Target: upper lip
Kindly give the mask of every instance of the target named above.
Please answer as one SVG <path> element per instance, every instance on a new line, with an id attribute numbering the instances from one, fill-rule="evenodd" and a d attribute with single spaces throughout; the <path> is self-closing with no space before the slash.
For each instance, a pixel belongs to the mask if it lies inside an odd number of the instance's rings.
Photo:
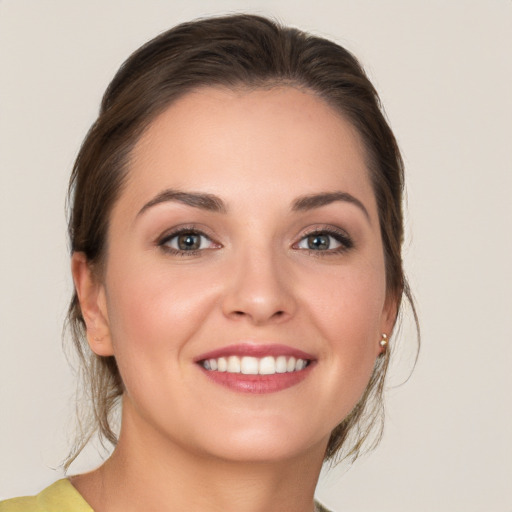
<path id="1" fill-rule="evenodd" d="M 311 360 L 315 360 L 314 356 L 303 351 L 286 345 L 278 344 L 239 343 L 238 344 L 230 345 L 204 353 L 194 359 L 195 363 L 209 359 L 216 359 L 221 357 L 236 356 L 240 357 L 249 356 L 260 358 L 267 356 L 283 356 L 294 357 L 298 359 Z"/>

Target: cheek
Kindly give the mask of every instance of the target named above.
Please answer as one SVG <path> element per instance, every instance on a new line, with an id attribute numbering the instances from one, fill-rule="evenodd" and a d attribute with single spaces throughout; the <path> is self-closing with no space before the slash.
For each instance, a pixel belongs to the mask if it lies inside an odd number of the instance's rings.
<path id="1" fill-rule="evenodd" d="M 368 383 L 380 350 L 379 344 L 383 309 L 386 295 L 384 274 L 379 266 L 366 266 L 357 271 L 353 268 L 346 272 L 340 270 L 334 273 L 328 278 L 310 280 L 309 285 L 311 292 L 310 313 L 316 329 L 326 341 L 320 356 L 326 363 L 324 367 L 329 377 L 324 382 L 325 388 L 317 391 L 329 398 L 330 406 L 335 416 L 335 424 L 346 416 L 361 397 Z"/>
<path id="2" fill-rule="evenodd" d="M 351 267 L 336 269 L 329 273 L 309 277 L 306 286 L 310 291 L 310 303 L 318 322 L 318 327 L 326 330 L 326 336 L 332 339 L 338 340 L 343 344 L 347 343 L 355 349 L 358 347 L 362 349 L 365 344 L 374 342 L 379 333 L 386 295 L 386 288 L 383 266 L 378 264 L 372 265 L 362 265 L 358 268 Z"/>
<path id="3" fill-rule="evenodd" d="M 193 335 L 198 326 L 206 305 L 211 302 L 212 283 L 198 274 L 183 269 L 173 273 L 157 268 L 153 269 L 136 265 L 132 270 L 129 266 L 117 267 L 118 271 L 112 275 L 108 283 L 107 296 L 110 326 L 114 342 L 120 353 L 128 343 L 134 349 L 147 351 L 162 346 L 168 351 L 177 351 L 186 340 Z M 142 273 L 139 268 L 145 268 Z"/>
<path id="4" fill-rule="evenodd" d="M 117 266 L 112 265 L 113 272 L 107 278 L 107 302 L 110 328 L 116 361 L 125 386 L 126 394 L 139 412 L 146 418 L 156 418 L 162 416 L 162 422 L 171 424 L 176 418 L 171 417 L 177 409 L 189 411 L 190 403 L 184 402 L 185 390 L 192 386 L 189 364 L 194 344 L 190 342 L 197 337 L 208 311 L 216 301 L 212 296 L 213 283 L 200 272 L 185 269 L 171 270 L 160 265 L 151 265 L 147 262 L 142 266 L 136 262 L 132 265 L 125 261 Z M 173 403 L 176 407 L 169 409 L 168 403 Z"/>

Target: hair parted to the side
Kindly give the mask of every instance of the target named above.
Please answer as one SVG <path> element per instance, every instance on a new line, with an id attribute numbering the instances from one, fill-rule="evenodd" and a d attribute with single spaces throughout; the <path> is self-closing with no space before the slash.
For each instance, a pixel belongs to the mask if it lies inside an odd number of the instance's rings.
<path id="1" fill-rule="evenodd" d="M 279 24 L 263 17 L 251 15 L 234 15 L 199 20 L 181 24 L 149 41 L 126 60 L 106 90 L 98 118 L 86 136 L 75 163 L 69 183 L 69 234 L 72 252 L 82 251 L 100 279 L 105 255 L 110 213 L 122 190 L 129 167 L 130 153 L 144 130 L 170 103 L 198 88 L 215 86 L 235 89 L 272 87 L 287 85 L 304 89 L 323 99 L 355 127 L 364 143 L 370 176 L 377 202 L 385 258 L 388 295 L 396 298 L 399 307 L 403 296 L 410 301 L 416 319 L 411 295 L 403 271 L 401 252 L 403 236 L 402 196 L 403 192 L 403 164 L 395 138 L 382 113 L 377 93 L 354 56 L 336 43 Z M 112 425 L 112 414 L 123 392 L 123 384 L 114 357 L 99 357 L 88 348 L 85 323 L 75 291 L 68 310 L 68 325 L 80 360 L 84 399 L 90 403 L 90 410 L 82 406 L 78 407 L 80 433 L 65 465 L 66 469 L 98 431 L 101 439 L 116 443 L 117 438 Z M 356 458 L 366 445 L 374 446 L 382 432 L 382 395 L 390 351 L 386 350 L 377 360 L 369 383 L 362 397 L 351 413 L 332 433 L 326 452 L 326 459 Z"/>

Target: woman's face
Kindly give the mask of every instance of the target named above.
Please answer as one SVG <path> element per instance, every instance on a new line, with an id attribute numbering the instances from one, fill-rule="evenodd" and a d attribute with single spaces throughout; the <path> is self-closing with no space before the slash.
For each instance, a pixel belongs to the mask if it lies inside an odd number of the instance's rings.
<path id="1" fill-rule="evenodd" d="M 360 139 L 353 127 L 317 96 L 289 87 L 248 92 L 209 88 L 189 94 L 172 105 L 150 125 L 134 149 L 126 184 L 111 214 L 106 265 L 102 283 L 96 286 L 98 313 L 86 314 L 96 330 L 106 334 L 90 344 L 97 353 L 115 355 L 125 386 L 123 429 L 133 429 L 146 439 L 159 439 L 202 454 L 234 460 L 275 460 L 295 456 L 309 450 L 324 451 L 331 431 L 351 410 L 363 393 L 380 350 L 381 333 L 392 329 L 396 304 L 387 299 L 384 261 L 377 210 Z"/>

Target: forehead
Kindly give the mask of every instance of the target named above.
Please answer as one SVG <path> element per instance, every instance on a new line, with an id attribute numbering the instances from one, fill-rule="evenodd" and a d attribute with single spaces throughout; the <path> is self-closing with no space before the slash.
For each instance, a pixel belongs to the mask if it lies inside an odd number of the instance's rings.
<path id="1" fill-rule="evenodd" d="M 228 198 L 243 194 L 272 193 L 298 195 L 340 189 L 374 202 L 363 145 L 355 128 L 341 115 L 323 100 L 311 92 L 287 86 L 268 89 L 244 90 L 231 90 L 216 88 L 205 88 L 188 94 L 171 105 L 149 125 L 133 150 L 125 193 L 133 195 L 133 201 L 144 200 L 169 187 L 188 190 L 194 189 Z"/>

